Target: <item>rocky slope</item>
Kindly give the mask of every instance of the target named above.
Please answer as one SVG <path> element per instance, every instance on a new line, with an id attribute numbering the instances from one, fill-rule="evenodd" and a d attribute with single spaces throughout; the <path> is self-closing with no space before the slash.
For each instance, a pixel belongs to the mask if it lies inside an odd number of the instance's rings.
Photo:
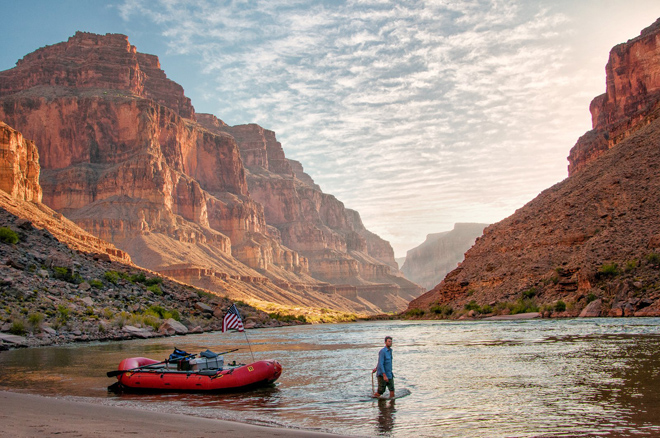
<path id="1" fill-rule="evenodd" d="M 291 306 L 307 306 L 365 313 L 400 310 L 411 297 L 415 286 L 396 275 L 377 275 L 373 272 L 387 270 L 389 244 L 374 237 L 364 244 L 368 231 L 336 233 L 324 226 L 307 223 L 305 218 L 288 227 L 275 219 L 267 201 L 262 206 L 262 193 L 287 198 L 301 182 L 271 132 L 254 126 L 228 128 L 218 119 L 198 116 L 179 85 L 166 78 L 155 56 L 138 53 L 123 35 L 98 35 L 79 32 L 66 42 L 42 48 L 20 59 L 15 68 L 0 73 L 0 118 L 33 140 L 40 150 L 41 180 L 43 202 L 90 232 L 130 254 L 136 264 L 237 299 Z M 300 252 L 302 245 L 294 247 L 287 245 L 297 240 L 306 241 L 321 229 L 323 235 L 309 255 L 322 254 L 313 262 Z M 319 190 L 310 184 L 307 189 L 314 192 L 304 207 L 326 210 Z M 361 251 L 357 258 L 349 253 L 349 244 L 340 240 L 347 236 L 372 252 Z M 371 289 L 363 294 L 357 288 L 364 278 Z M 264 169 L 257 179 L 246 167 Z M 348 212 L 355 229 L 360 216 Z M 257 147 L 251 150 L 255 130 Z M 294 167 L 303 178 L 302 166 Z M 253 182 L 260 178 L 262 190 Z"/>
<path id="2" fill-rule="evenodd" d="M 464 258 L 464 254 L 474 243 L 477 238 L 482 235 L 484 229 L 489 224 L 465 223 L 456 223 L 452 231 L 430 234 L 422 244 L 408 251 L 403 265 L 401 269 L 405 276 L 428 290 L 432 288 L 442 281 L 446 274 L 454 269 Z"/>
<path id="3" fill-rule="evenodd" d="M 594 130 L 582 137 L 571 152 L 571 177 L 546 190 L 508 218 L 487 228 L 484 234 L 466 254 L 465 260 L 432 290 L 410 303 L 411 314 L 438 317 L 465 313 L 519 312 L 539 309 L 549 315 L 622 316 L 660 316 L 660 212 L 656 201 L 660 196 L 660 103 L 660 91 L 656 84 L 660 69 L 660 20 L 636 38 L 612 50 L 607 72 L 608 93 L 595 99 L 591 106 L 594 117 Z M 597 138 L 612 140 L 612 144 L 590 143 L 584 139 Z"/>
<path id="4" fill-rule="evenodd" d="M 41 193 L 37 147 L 20 133 L 0 122 L 0 275 L 0 349 L 15 346 L 45 345 L 78 341 L 141 338 L 218 329 L 230 300 L 156 275 L 133 265 L 128 255 L 110 244 L 90 234 L 40 202 Z M 282 323 L 253 308 L 241 305 L 246 324 L 253 326 L 282 325 Z"/>

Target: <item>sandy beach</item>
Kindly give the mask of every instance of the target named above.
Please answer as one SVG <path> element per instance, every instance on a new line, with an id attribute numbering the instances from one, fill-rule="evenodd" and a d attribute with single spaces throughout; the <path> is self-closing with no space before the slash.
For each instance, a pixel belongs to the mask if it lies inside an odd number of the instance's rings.
<path id="1" fill-rule="evenodd" d="M 180 437 L 184 438 L 209 437 L 255 438 L 284 437 L 339 437 L 336 435 L 291 429 L 265 427 L 233 422 L 175 414 L 170 414 L 66 400 L 28 394 L 0 391 L 0 422 L 3 436 L 22 437 L 40 437 L 54 435 L 61 437 L 142 437 L 147 438 Z"/>

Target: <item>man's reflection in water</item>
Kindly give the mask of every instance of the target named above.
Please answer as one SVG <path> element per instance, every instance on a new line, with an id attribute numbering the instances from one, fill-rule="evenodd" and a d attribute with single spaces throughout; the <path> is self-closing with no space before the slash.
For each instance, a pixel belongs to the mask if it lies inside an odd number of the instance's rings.
<path id="1" fill-rule="evenodd" d="M 389 434 L 393 429 L 396 410 L 394 400 L 379 399 L 378 402 L 379 414 L 377 420 L 377 431 L 379 435 Z"/>

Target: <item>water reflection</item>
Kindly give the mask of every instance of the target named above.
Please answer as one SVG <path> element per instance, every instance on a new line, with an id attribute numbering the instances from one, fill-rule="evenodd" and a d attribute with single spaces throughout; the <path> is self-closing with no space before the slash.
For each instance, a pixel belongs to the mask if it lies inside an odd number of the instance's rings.
<path id="1" fill-rule="evenodd" d="M 209 349 L 217 351 L 243 348 L 227 359 L 246 363 L 252 359 L 242 334 L 203 334 L 186 337 L 11 351 L 0 353 L 0 386 L 58 396 L 92 397 L 99 403 L 130 406 L 209 417 L 329 431 L 364 436 L 419 437 L 546 437 L 583 435 L 600 436 L 660 436 L 660 320 L 654 319 L 621 319 L 497 322 L 413 322 L 391 321 L 257 330 L 248 332 L 256 359 L 277 358 L 285 370 L 276 387 L 235 394 L 109 394 L 105 388 L 114 381 L 104 375 L 126 357 L 145 356 L 164 360 L 175 347 L 194 353 Z M 412 394 L 396 401 L 371 400 L 371 373 L 384 334 L 395 335 L 394 364 L 398 390 L 407 388 Z"/>
<path id="2" fill-rule="evenodd" d="M 395 418 L 396 408 L 395 404 L 397 400 L 377 400 L 378 406 L 377 429 L 376 431 L 378 435 L 388 435 L 393 430 Z"/>

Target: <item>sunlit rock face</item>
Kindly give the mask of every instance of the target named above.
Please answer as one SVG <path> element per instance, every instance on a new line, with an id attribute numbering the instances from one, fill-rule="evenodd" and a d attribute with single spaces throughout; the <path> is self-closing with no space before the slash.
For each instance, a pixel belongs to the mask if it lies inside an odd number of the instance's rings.
<path id="1" fill-rule="evenodd" d="M 403 282 L 397 271 L 380 275 L 387 270 L 376 266 L 394 266 L 391 246 L 363 228 L 358 214 L 345 209 L 334 197 L 322 193 L 298 163 L 287 160 L 274 132 L 252 125 L 229 127 L 214 116 L 197 114 L 180 86 L 167 78 L 155 56 L 138 53 L 123 35 L 77 33 L 66 42 L 41 48 L 19 60 L 16 67 L 0 73 L 0 118 L 38 144 L 44 202 L 95 235 L 110 242 L 130 254 L 137 265 L 173 274 L 225 294 L 289 305 L 311 305 L 372 313 L 404 308 L 407 300 L 420 293 L 415 284 Z M 368 300 L 341 294 L 329 286 L 327 278 L 338 284 L 384 284 L 382 298 Z M 363 270 L 343 278 L 333 266 L 347 258 Z M 310 263 L 307 256 L 323 253 L 318 262 Z M 339 256 L 327 263 L 329 251 L 337 251 Z"/>
<path id="2" fill-rule="evenodd" d="M 34 143 L 24 138 L 22 134 L 0 121 L 0 159 L 2 163 L 0 167 L 0 188 L 13 198 L 26 201 L 41 202 L 42 198 L 42 192 L 39 182 L 39 175 L 40 171 L 38 151 Z"/>
<path id="3" fill-rule="evenodd" d="M 606 66 L 606 93 L 595 98 L 590 105 L 593 129 L 581 137 L 569 154 L 569 174 L 572 175 L 643 126 L 651 122 L 655 116 L 653 110 L 660 105 L 660 19 L 651 26 L 643 30 L 638 37 L 616 46 L 611 50 L 609 60 Z"/>
<path id="4" fill-rule="evenodd" d="M 406 277 L 427 289 L 431 289 L 441 281 L 447 273 L 453 270 L 464 259 L 464 254 L 474 243 L 477 237 L 481 236 L 487 224 L 467 223 L 457 223 L 451 231 L 432 234 L 428 235 L 424 243 L 408 251 L 406 258 L 401 270 Z"/>
<path id="5" fill-rule="evenodd" d="M 41 203 L 42 191 L 39 182 L 40 167 L 38 149 L 32 141 L 28 140 L 18 131 L 0 121 L 0 208 L 19 218 L 20 225 L 13 228 L 32 229 L 32 225 L 44 229 L 47 236 L 53 236 L 60 242 L 77 251 L 94 254 L 94 258 L 106 261 L 114 260 L 126 263 L 131 263 L 130 256 L 107 242 L 86 232 L 75 224 Z M 34 254 L 47 253 L 53 248 L 45 247 L 33 247 Z M 14 261 L 14 267 L 21 262 Z"/>
<path id="6" fill-rule="evenodd" d="M 428 309 L 439 304 L 461 311 L 471 301 L 480 306 L 489 305 L 494 308 L 500 303 L 513 303 L 530 296 L 542 310 L 564 316 L 578 316 L 590 302 L 601 301 L 588 310 L 584 315 L 617 316 L 660 316 L 660 213 L 656 200 L 660 198 L 660 119 L 660 110 L 651 97 L 657 88 L 660 63 L 657 48 L 659 25 L 657 21 L 639 37 L 613 49 L 608 69 L 607 94 L 597 99 L 597 111 L 593 112 L 596 130 L 622 133 L 620 140 L 599 151 L 592 150 L 583 161 L 572 161 L 575 166 L 570 177 L 545 191 L 505 220 L 486 228 L 483 235 L 466 254 L 463 262 L 432 290 L 410 303 L 410 308 Z M 554 305 L 560 300 L 567 304 L 566 311 L 559 312 Z M 576 159 L 575 147 L 571 153 Z"/>

